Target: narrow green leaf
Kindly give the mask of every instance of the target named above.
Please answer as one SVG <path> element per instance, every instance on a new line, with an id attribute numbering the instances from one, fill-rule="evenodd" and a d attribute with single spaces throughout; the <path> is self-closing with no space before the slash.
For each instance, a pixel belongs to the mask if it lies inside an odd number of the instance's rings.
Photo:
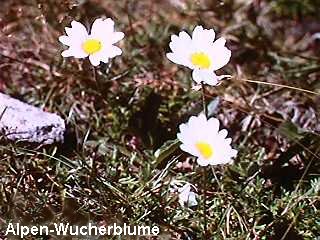
<path id="1" fill-rule="evenodd" d="M 179 147 L 180 143 L 178 139 L 174 139 L 176 140 L 170 140 L 164 143 L 159 149 L 155 151 L 154 155 L 156 159 L 157 166 L 159 165 L 165 160 Z"/>

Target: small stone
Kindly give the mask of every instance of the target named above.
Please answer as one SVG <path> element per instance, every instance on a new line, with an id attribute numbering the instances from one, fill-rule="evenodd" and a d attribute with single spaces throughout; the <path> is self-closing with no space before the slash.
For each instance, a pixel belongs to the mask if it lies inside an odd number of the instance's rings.
<path id="1" fill-rule="evenodd" d="M 45 112 L 39 108 L 30 105 L 22 102 L 7 95 L 0 93 L 0 133 L 10 140 L 19 140 L 34 143 L 47 144 L 51 144 L 55 142 L 63 142 L 64 138 L 65 127 L 65 123 L 63 119 L 59 116 L 57 114 Z"/>

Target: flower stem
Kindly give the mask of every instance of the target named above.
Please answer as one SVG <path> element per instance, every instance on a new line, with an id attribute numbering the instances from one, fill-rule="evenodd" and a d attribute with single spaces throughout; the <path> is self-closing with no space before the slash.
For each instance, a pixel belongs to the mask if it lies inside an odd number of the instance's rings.
<path id="1" fill-rule="evenodd" d="M 208 111 L 206 101 L 205 85 L 202 81 L 201 83 L 202 95 L 202 97 L 203 111 L 206 117 L 207 119 L 208 117 Z"/>
<path id="2" fill-rule="evenodd" d="M 207 203 L 207 197 L 206 193 L 207 187 L 207 170 L 205 166 L 203 169 L 203 203 L 204 229 L 204 238 L 202 239 L 207 239 L 208 235 L 207 222 L 207 209 L 208 209 L 206 205 Z M 202 81 L 201 83 L 202 93 L 202 97 L 203 111 L 205 115 L 206 118 L 208 118 L 208 111 L 206 101 L 205 89 L 205 85 Z"/>
<path id="3" fill-rule="evenodd" d="M 93 78 L 96 83 L 97 87 L 99 91 L 102 91 L 102 87 L 100 83 L 98 71 L 97 67 L 92 66 L 92 74 Z"/>

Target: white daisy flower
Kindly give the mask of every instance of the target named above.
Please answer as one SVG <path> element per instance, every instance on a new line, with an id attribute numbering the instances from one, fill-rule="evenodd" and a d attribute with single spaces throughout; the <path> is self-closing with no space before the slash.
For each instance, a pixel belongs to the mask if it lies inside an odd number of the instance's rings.
<path id="1" fill-rule="evenodd" d="M 179 194 L 178 196 L 180 205 L 183 206 L 187 205 L 189 207 L 197 206 L 198 204 L 197 199 L 196 201 L 197 194 L 191 191 L 191 185 L 190 183 L 186 183 L 184 186 L 178 189 Z"/>
<path id="2" fill-rule="evenodd" d="M 65 29 L 67 36 L 60 36 L 59 41 L 65 45 L 69 46 L 68 50 L 63 51 L 61 55 L 64 57 L 84 58 L 88 56 L 90 61 L 92 65 L 97 66 L 102 62 L 107 63 L 109 59 L 122 54 L 122 50 L 120 48 L 112 45 L 124 38 L 124 33 L 114 31 L 114 22 L 111 18 L 103 19 L 100 18 L 95 20 L 92 26 L 90 33 L 88 33 L 84 25 L 76 21 L 71 21 L 71 28 L 67 27 Z"/>
<path id="3" fill-rule="evenodd" d="M 167 54 L 168 59 L 173 62 L 187 67 L 193 70 L 192 75 L 194 81 L 199 84 L 202 82 L 212 86 L 217 85 L 219 80 L 229 76 L 226 75 L 218 76 L 213 72 L 225 66 L 229 62 L 231 55 L 231 51 L 225 46 L 226 40 L 222 37 L 214 41 L 215 37 L 215 33 L 213 29 L 204 29 L 201 25 L 194 28 L 191 38 L 185 31 L 180 32 L 179 35 L 172 35 L 169 46 L 172 52 Z"/>
<path id="4" fill-rule="evenodd" d="M 182 150 L 191 154 L 192 155 L 197 157 L 197 161 L 199 165 L 204 166 L 211 165 L 224 164 L 232 162 L 232 158 L 237 155 L 237 150 L 231 148 L 231 138 L 226 138 L 228 132 L 225 128 L 219 131 L 219 120 L 215 118 L 210 118 L 208 121 L 202 113 L 200 116 L 192 116 L 187 123 L 180 125 L 180 133 L 177 134 L 178 139 L 183 143 L 179 146 Z"/>

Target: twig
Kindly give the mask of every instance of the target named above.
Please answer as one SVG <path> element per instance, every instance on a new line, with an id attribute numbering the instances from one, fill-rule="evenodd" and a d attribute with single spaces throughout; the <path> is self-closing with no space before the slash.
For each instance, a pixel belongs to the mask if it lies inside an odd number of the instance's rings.
<path id="1" fill-rule="evenodd" d="M 309 93 L 311 94 L 320 96 L 320 93 L 305 89 L 291 86 L 287 85 L 273 83 L 260 81 L 245 79 L 240 79 L 242 78 L 236 80 L 247 82 L 259 84 L 268 85 L 272 86 L 285 88 L 294 90 L 302 92 Z"/>

